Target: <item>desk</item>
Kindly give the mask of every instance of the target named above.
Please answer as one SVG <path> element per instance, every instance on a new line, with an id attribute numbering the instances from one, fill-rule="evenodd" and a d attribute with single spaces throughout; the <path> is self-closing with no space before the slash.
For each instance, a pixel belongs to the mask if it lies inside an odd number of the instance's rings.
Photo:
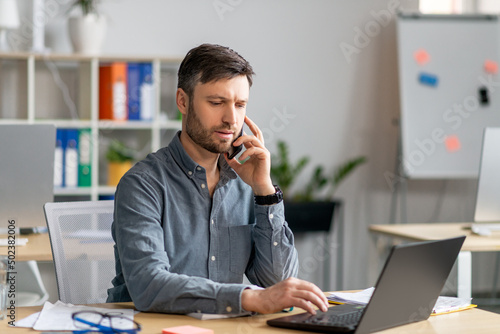
<path id="1" fill-rule="evenodd" d="M 428 224 L 411 224 L 371 225 L 368 229 L 372 232 L 392 237 L 396 237 L 411 241 L 427 241 L 454 237 L 463 235 L 467 236 L 458 258 L 458 289 L 457 293 L 458 297 L 471 298 L 471 278 L 472 274 L 471 261 L 471 252 L 483 252 L 500 251 L 500 232 L 493 232 L 491 236 L 486 237 L 473 234 L 469 228 L 472 223 L 430 223 Z"/>
<path id="2" fill-rule="evenodd" d="M 215 334 L 246 334 L 311 333 L 302 331 L 295 331 L 267 326 L 266 321 L 272 318 L 280 317 L 288 314 L 283 313 L 217 320 L 209 320 L 203 321 L 181 315 L 173 315 L 154 313 L 139 313 L 133 318 L 143 326 L 140 334 L 160 334 L 163 328 L 184 325 L 189 325 L 213 329 Z M 378 332 L 384 334 L 408 333 L 437 334 L 442 333 L 469 334 L 475 332 L 479 332 L 483 334 L 498 334 L 500 330 L 500 315 L 475 308 L 470 310 L 444 315 L 430 317 L 429 320 L 402 326 Z M 9 328 L 5 319 L 0 324 L 0 332 L 4 334 L 11 334 L 40 333 L 31 329 L 19 328 Z M 16 318 L 20 319 L 40 310 L 40 307 L 24 307 L 16 309 Z M 114 308 L 133 308 L 132 303 L 116 303 L 112 304 L 100 304 L 94 306 Z M 291 313 L 304 312 L 301 310 L 295 310 Z"/>
<path id="3" fill-rule="evenodd" d="M 39 261 L 53 261 L 49 237 L 48 233 L 42 233 L 40 234 L 20 235 L 16 235 L 16 238 L 28 238 L 28 243 L 24 246 L 16 246 L 15 261 L 28 261 L 32 260 Z M 7 255 L 8 251 L 8 247 L 0 247 L 0 255 Z M 0 238 L 7 238 L 7 235 L 0 235 Z"/>

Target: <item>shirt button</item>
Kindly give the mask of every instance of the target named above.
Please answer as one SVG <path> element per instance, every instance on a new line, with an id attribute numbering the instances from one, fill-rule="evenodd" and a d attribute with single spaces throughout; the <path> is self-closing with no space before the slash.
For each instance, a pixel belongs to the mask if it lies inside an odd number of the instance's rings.
<path id="1" fill-rule="evenodd" d="M 215 256 L 212 256 L 211 259 L 213 261 L 215 261 Z"/>
<path id="2" fill-rule="evenodd" d="M 206 186 L 203 182 L 201 185 L 201 189 L 202 187 L 204 189 Z"/>
<path id="3" fill-rule="evenodd" d="M 192 171 L 188 171 L 188 175 L 192 176 L 191 175 L 194 173 Z"/>
<path id="4" fill-rule="evenodd" d="M 272 213 L 270 214 L 269 215 L 269 219 L 273 219 L 274 215 Z"/>
<path id="5" fill-rule="evenodd" d="M 214 220 L 212 218 L 211 223 L 213 226 L 214 224 Z"/>
<path id="6" fill-rule="evenodd" d="M 278 244 L 276 241 L 272 244 L 275 246 L 279 245 Z"/>
<path id="7" fill-rule="evenodd" d="M 199 170 L 197 171 L 201 171 L 202 168 L 199 166 L 195 169 Z"/>
<path id="8" fill-rule="evenodd" d="M 232 309 L 229 305 L 228 307 L 227 305 L 226 310 L 228 313 L 232 311 Z"/>

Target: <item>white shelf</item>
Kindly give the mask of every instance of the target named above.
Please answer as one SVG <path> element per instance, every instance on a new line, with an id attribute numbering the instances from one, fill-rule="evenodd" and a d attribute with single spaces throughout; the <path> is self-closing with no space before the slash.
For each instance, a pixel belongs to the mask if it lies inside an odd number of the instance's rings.
<path id="1" fill-rule="evenodd" d="M 9 99 L 9 103 L 0 104 L 0 124 L 53 124 L 58 128 L 90 129 L 92 138 L 91 165 L 92 178 L 90 187 L 72 188 L 54 188 L 55 196 L 87 196 L 92 200 L 97 200 L 100 195 L 114 195 L 115 187 L 103 186 L 99 184 L 105 179 L 101 174 L 106 173 L 106 162 L 99 159 L 104 159 L 106 146 L 110 139 L 117 138 L 129 140 L 138 144 L 140 149 L 153 152 L 168 144 L 169 139 L 164 130 L 181 130 L 181 120 L 165 120 L 165 111 L 173 111 L 172 101 L 175 100 L 175 84 L 176 76 L 172 75 L 182 61 L 182 57 L 108 55 L 96 56 L 73 54 L 38 54 L 23 52 L 6 53 L 0 51 L 0 101 Z M 116 121 L 99 119 L 99 103 L 98 99 L 99 89 L 99 65 L 112 62 L 152 62 L 157 96 L 156 110 L 151 121 Z M 69 115 L 80 118 L 73 120 Z"/>
<path id="2" fill-rule="evenodd" d="M 61 188 L 57 187 L 55 188 L 54 189 L 54 195 L 75 196 L 79 196 L 86 195 L 90 196 L 91 194 L 91 187 L 73 187 Z"/>

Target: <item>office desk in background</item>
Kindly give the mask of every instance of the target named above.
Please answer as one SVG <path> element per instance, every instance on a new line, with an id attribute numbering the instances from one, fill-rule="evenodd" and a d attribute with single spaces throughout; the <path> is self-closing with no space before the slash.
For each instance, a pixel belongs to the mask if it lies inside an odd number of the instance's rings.
<path id="1" fill-rule="evenodd" d="M 163 328 L 185 325 L 190 325 L 205 328 L 213 329 L 215 334 L 224 333 L 270 334 L 277 333 L 309 333 L 311 332 L 298 331 L 271 327 L 266 324 L 266 320 L 291 314 L 303 312 L 300 308 L 290 313 L 279 313 L 268 315 L 262 315 L 216 320 L 201 321 L 187 316 L 155 313 L 138 313 L 133 319 L 142 325 L 142 331 L 138 334 L 160 334 Z M 431 317 L 427 320 L 378 332 L 384 334 L 408 333 L 435 334 L 443 333 L 466 334 L 474 333 L 491 334 L 500 332 L 500 315 L 479 309 L 473 309 L 465 311 Z M 31 329 L 23 328 L 9 328 L 6 318 L 0 322 L 0 332 L 4 334 L 14 334 L 41 333 Z M 16 309 L 16 319 L 21 319 L 40 310 L 42 306 L 37 307 L 24 307 Z M 133 303 L 113 303 L 93 305 L 97 307 L 122 308 L 133 308 Z"/>
<path id="2" fill-rule="evenodd" d="M 368 229 L 372 232 L 394 238 L 399 238 L 411 241 L 425 241 L 449 238 L 463 235 L 467 236 L 458 258 L 458 282 L 457 293 L 458 297 L 470 298 L 472 293 L 471 280 L 472 273 L 471 252 L 496 252 L 500 251 L 500 232 L 493 232 L 491 236 L 480 236 L 473 233 L 469 228 L 472 223 L 430 223 L 426 224 L 409 224 L 371 225 Z"/>
<path id="3" fill-rule="evenodd" d="M 48 233 L 43 233 L 39 234 L 21 235 L 16 235 L 16 238 L 27 238 L 29 240 L 25 246 L 16 246 L 15 251 L 15 261 L 28 261 L 32 260 L 39 261 L 53 261 L 52 254 Z M 3 246 L 2 248 L 0 245 L 0 255 L 8 255 L 8 247 Z M 7 238 L 7 235 L 0 235 L 0 238 Z"/>

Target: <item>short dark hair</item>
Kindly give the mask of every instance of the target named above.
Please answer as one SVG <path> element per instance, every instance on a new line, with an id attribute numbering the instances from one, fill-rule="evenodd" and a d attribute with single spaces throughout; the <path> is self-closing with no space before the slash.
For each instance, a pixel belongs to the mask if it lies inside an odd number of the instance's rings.
<path id="1" fill-rule="evenodd" d="M 199 82 L 203 84 L 208 82 L 215 81 L 222 79 L 230 79 L 240 75 L 246 75 L 250 87 L 253 83 L 252 76 L 255 74 L 249 62 L 233 50 L 227 47 L 213 44 L 203 44 L 192 49 L 187 53 L 180 66 L 178 73 L 178 88 L 182 88 L 191 99 L 195 85 Z"/>

